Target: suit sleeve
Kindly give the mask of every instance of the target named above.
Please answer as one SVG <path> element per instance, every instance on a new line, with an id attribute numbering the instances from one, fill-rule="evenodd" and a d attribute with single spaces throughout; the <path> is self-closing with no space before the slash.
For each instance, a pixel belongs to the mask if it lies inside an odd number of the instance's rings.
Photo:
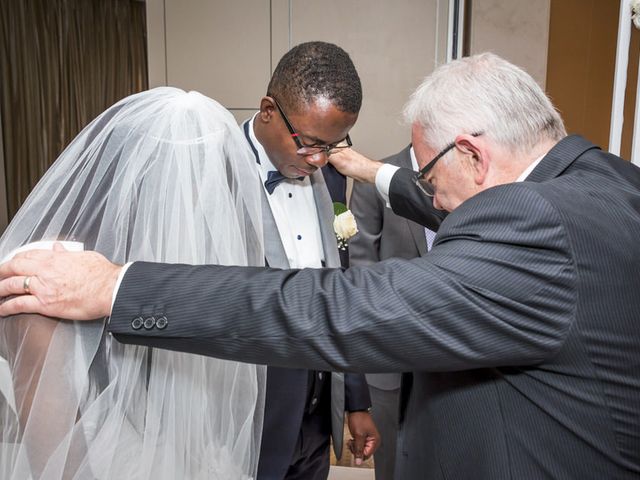
<path id="1" fill-rule="evenodd" d="M 371 402 L 368 384 L 367 383 L 366 378 L 363 374 L 345 373 L 344 377 L 345 387 L 345 410 L 349 412 L 365 410 L 371 407 Z"/>
<path id="2" fill-rule="evenodd" d="M 438 240 L 429 255 L 411 260 L 390 259 L 368 267 L 354 267 L 345 271 L 330 269 L 276 270 L 270 268 L 170 265 L 135 262 L 129 269 L 118 292 L 109 328 L 119 341 L 154 346 L 258 364 L 325 370 L 380 373 L 406 371 L 452 371 L 486 367 L 532 365 L 551 357 L 561 348 L 574 317 L 575 269 L 567 235 L 557 211 L 529 184 L 513 184 L 484 191 L 458 207 L 442 225 Z M 133 329 L 132 320 L 141 316 L 167 317 L 165 328 Z"/>
<path id="3" fill-rule="evenodd" d="M 446 212 L 434 208 L 432 200 L 423 193 L 419 189 L 414 183 L 413 176 L 415 172 L 406 168 L 400 168 L 392 178 L 389 190 L 389 199 L 392 210 L 398 215 L 413 221 L 432 230 L 437 232 L 440 224 L 446 216 Z"/>

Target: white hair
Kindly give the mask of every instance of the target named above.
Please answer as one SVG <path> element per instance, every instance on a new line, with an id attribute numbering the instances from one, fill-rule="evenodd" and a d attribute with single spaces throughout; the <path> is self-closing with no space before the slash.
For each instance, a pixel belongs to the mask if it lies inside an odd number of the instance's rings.
<path id="1" fill-rule="evenodd" d="M 425 142 L 438 151 L 460 134 L 483 133 L 512 152 L 526 153 L 542 140 L 559 140 L 566 135 L 563 121 L 549 99 L 532 77 L 520 68 L 492 53 L 484 53 L 451 62 L 441 66 L 426 78 L 412 95 L 404 110 L 405 119 L 412 124 L 416 123 L 422 127 Z"/>

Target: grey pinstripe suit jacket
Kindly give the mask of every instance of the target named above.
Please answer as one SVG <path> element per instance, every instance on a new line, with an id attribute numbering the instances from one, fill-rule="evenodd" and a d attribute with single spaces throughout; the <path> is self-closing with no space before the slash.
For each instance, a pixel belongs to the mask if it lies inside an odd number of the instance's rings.
<path id="1" fill-rule="evenodd" d="M 259 363 L 310 368 L 370 372 L 414 371 L 414 383 L 404 417 L 397 479 L 472 478 L 476 479 L 527 478 L 637 478 L 640 472 L 640 169 L 616 157 L 602 152 L 581 137 L 568 137 L 556 145 L 526 181 L 492 188 L 469 199 L 443 221 L 432 252 L 416 260 L 388 260 L 372 266 L 338 270 L 283 271 L 254 268 L 169 266 L 135 262 L 126 274 L 116 300 L 109 328 L 120 340 Z M 410 173 L 400 170 L 392 181 L 392 205 L 412 211 Z M 164 330 L 132 331 L 131 320 L 143 312 L 165 314 L 170 322 Z"/>

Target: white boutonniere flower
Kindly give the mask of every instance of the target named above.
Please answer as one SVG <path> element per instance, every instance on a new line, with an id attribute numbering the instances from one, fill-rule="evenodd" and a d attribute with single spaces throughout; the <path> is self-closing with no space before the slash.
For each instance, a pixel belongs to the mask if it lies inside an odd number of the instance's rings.
<path id="1" fill-rule="evenodd" d="M 636 28 L 640 29 L 640 0 L 632 0 L 631 3 L 632 15 L 632 19 L 633 23 Z"/>
<path id="2" fill-rule="evenodd" d="M 333 206 L 335 215 L 333 225 L 336 236 L 339 249 L 346 250 L 349 239 L 358 232 L 357 224 L 354 216 L 350 210 L 343 204 L 339 202 L 334 202 Z"/>

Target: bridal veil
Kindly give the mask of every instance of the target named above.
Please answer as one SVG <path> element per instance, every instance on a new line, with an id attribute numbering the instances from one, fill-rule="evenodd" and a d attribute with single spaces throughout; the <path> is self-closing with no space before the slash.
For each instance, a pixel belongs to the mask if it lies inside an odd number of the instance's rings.
<path id="1" fill-rule="evenodd" d="M 34 315 L 0 318 L 0 356 L 6 360 L 5 369 L 0 369 L 0 479 L 249 479 L 255 476 L 262 422 L 265 367 L 119 343 L 104 332 L 104 319 L 91 322 L 58 321 Z M 163 87 L 127 97 L 99 116 L 70 144 L 37 185 L 0 239 L 0 257 L 4 258 L 20 246 L 40 240 L 81 241 L 86 249 L 97 250 L 115 263 L 142 260 L 174 263 L 256 265 L 263 264 L 260 190 L 253 158 L 232 115 L 216 102 L 198 93 Z M 215 312 L 202 311 L 214 323 Z"/>

